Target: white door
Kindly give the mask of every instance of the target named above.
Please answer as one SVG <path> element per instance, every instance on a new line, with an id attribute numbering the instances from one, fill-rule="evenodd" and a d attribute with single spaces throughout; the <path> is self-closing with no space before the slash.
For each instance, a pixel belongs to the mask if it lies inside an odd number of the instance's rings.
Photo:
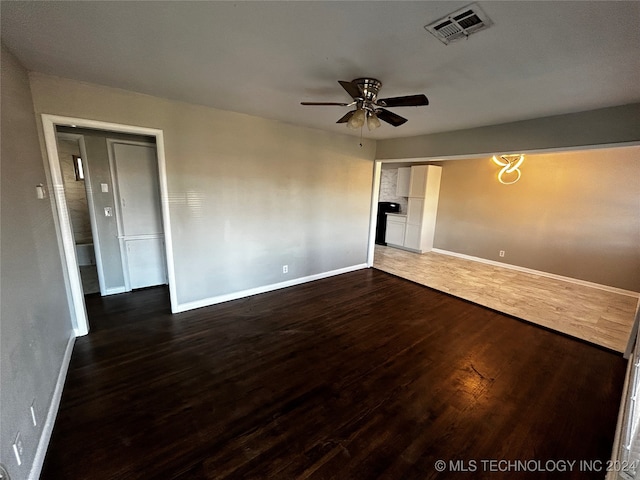
<path id="1" fill-rule="evenodd" d="M 121 247 L 126 290 L 163 284 L 167 283 L 164 243 L 156 152 L 154 145 L 109 140 L 111 158 L 118 205 L 117 209 L 119 237 Z"/>

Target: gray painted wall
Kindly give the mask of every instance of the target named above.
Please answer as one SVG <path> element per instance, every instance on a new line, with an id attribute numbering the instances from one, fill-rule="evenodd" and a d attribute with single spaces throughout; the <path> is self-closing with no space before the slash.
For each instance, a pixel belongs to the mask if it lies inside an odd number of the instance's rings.
<path id="1" fill-rule="evenodd" d="M 90 173 L 90 194 L 93 199 L 94 212 L 100 245 L 100 254 L 102 262 L 105 283 L 104 287 L 107 291 L 111 289 L 120 289 L 124 287 L 124 278 L 115 212 L 115 201 L 109 163 L 106 139 L 100 136 L 90 136 L 84 135 L 87 160 L 87 166 Z M 104 207 L 112 207 L 113 217 L 105 217 L 104 212 Z M 109 190 L 106 194 L 101 191 L 101 183 L 107 183 Z"/>
<path id="2" fill-rule="evenodd" d="M 452 160 L 439 163 L 444 167 L 434 247 L 636 291 L 640 289 L 638 282 L 638 222 L 639 210 L 638 185 L 637 153 L 632 154 L 623 168 L 616 155 L 593 148 L 593 155 L 576 153 L 567 154 L 567 164 L 554 163 L 555 154 L 540 157 L 540 162 L 525 161 L 522 180 L 515 185 L 503 186 L 496 181 L 497 166 L 488 159 L 497 153 L 593 146 L 640 141 L 640 103 L 624 106 L 416 137 L 378 141 L 377 159 L 427 158 L 487 154 L 487 158 L 466 169 Z M 497 257 L 499 249 L 509 254 L 503 258 Z M 546 161 L 548 168 L 537 168 Z"/>
<path id="3" fill-rule="evenodd" d="M 0 462 L 6 465 L 12 478 L 23 479 L 27 477 L 33 461 L 68 341 L 73 336 L 71 316 L 67 299 L 53 214 L 51 199 L 37 200 L 35 186 L 40 183 L 47 184 L 37 133 L 27 73 L 3 46 L 1 56 L 1 162 L 1 203 L 2 207 L 0 256 L 1 262 L 0 355 Z M 19 430 L 22 436 L 24 448 L 22 467 L 17 465 L 11 446 Z M 29 409 L 35 398 L 38 427 L 32 427 Z"/>
<path id="4" fill-rule="evenodd" d="M 409 158 L 502 153 L 532 150 L 595 145 L 640 141 L 640 103 L 571 114 L 540 118 L 504 124 L 419 136 L 378 141 L 376 159 L 394 159 Z"/>
<path id="5" fill-rule="evenodd" d="M 178 302 L 182 304 L 365 263 L 366 257 L 375 141 L 365 141 L 361 148 L 358 139 L 245 115 L 171 101 L 140 94 L 38 74 L 30 75 L 36 113 L 49 113 L 160 129 L 164 131 L 171 222 Z M 289 265 L 289 273 L 284 275 L 281 268 Z"/>
<path id="6" fill-rule="evenodd" d="M 496 180 L 499 167 L 487 158 L 439 162 L 443 168 L 434 247 L 633 291 L 640 291 L 640 146 L 609 149 L 527 155 L 521 169 L 523 177 L 514 185 L 503 185 Z M 499 250 L 505 250 L 505 257 L 499 257 Z"/>

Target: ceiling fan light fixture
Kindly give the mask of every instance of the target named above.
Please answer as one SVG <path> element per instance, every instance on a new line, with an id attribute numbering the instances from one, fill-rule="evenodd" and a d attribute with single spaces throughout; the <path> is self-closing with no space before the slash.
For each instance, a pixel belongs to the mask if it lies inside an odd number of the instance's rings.
<path id="1" fill-rule="evenodd" d="M 348 127 L 354 129 L 361 128 L 364 124 L 366 115 L 364 109 L 360 108 L 355 111 L 355 113 L 351 117 L 347 123 Z"/>
<path id="2" fill-rule="evenodd" d="M 367 126 L 369 131 L 374 130 L 380 127 L 381 123 L 377 116 L 374 112 L 368 112 L 367 121 Z"/>
<path id="3" fill-rule="evenodd" d="M 374 130 L 381 126 L 381 121 L 397 127 L 406 123 L 407 119 L 385 108 L 425 106 L 430 105 L 427 97 L 423 94 L 411 95 L 378 99 L 378 93 L 383 84 L 377 79 L 363 77 L 354 79 L 350 82 L 339 80 L 338 82 L 352 98 L 352 103 L 326 102 L 301 102 L 302 105 L 311 106 L 346 106 L 351 107 L 355 105 L 355 109 L 348 112 L 335 123 L 342 124 L 346 123 L 350 129 L 361 129 L 366 122 L 369 130 Z"/>

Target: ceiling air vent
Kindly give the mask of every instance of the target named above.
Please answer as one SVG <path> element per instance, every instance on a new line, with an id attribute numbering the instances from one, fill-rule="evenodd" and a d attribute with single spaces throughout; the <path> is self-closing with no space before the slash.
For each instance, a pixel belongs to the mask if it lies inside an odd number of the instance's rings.
<path id="1" fill-rule="evenodd" d="M 444 44 L 448 44 L 455 41 L 487 28 L 492 25 L 492 21 L 488 17 L 480 8 L 477 4 L 471 4 L 423 27 Z"/>

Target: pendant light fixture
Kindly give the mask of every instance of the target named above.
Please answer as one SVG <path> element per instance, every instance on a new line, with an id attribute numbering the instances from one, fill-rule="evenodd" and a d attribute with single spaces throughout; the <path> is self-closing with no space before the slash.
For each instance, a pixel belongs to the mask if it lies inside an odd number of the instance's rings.
<path id="1" fill-rule="evenodd" d="M 491 158 L 497 165 L 503 167 L 498 174 L 498 180 L 503 184 L 507 185 L 516 183 L 521 178 L 521 172 L 519 168 L 522 164 L 524 160 L 524 154 L 517 154 L 515 155 L 501 155 L 499 160 L 495 155 Z M 511 180 L 505 180 L 505 174 L 507 179 L 511 178 Z"/>

